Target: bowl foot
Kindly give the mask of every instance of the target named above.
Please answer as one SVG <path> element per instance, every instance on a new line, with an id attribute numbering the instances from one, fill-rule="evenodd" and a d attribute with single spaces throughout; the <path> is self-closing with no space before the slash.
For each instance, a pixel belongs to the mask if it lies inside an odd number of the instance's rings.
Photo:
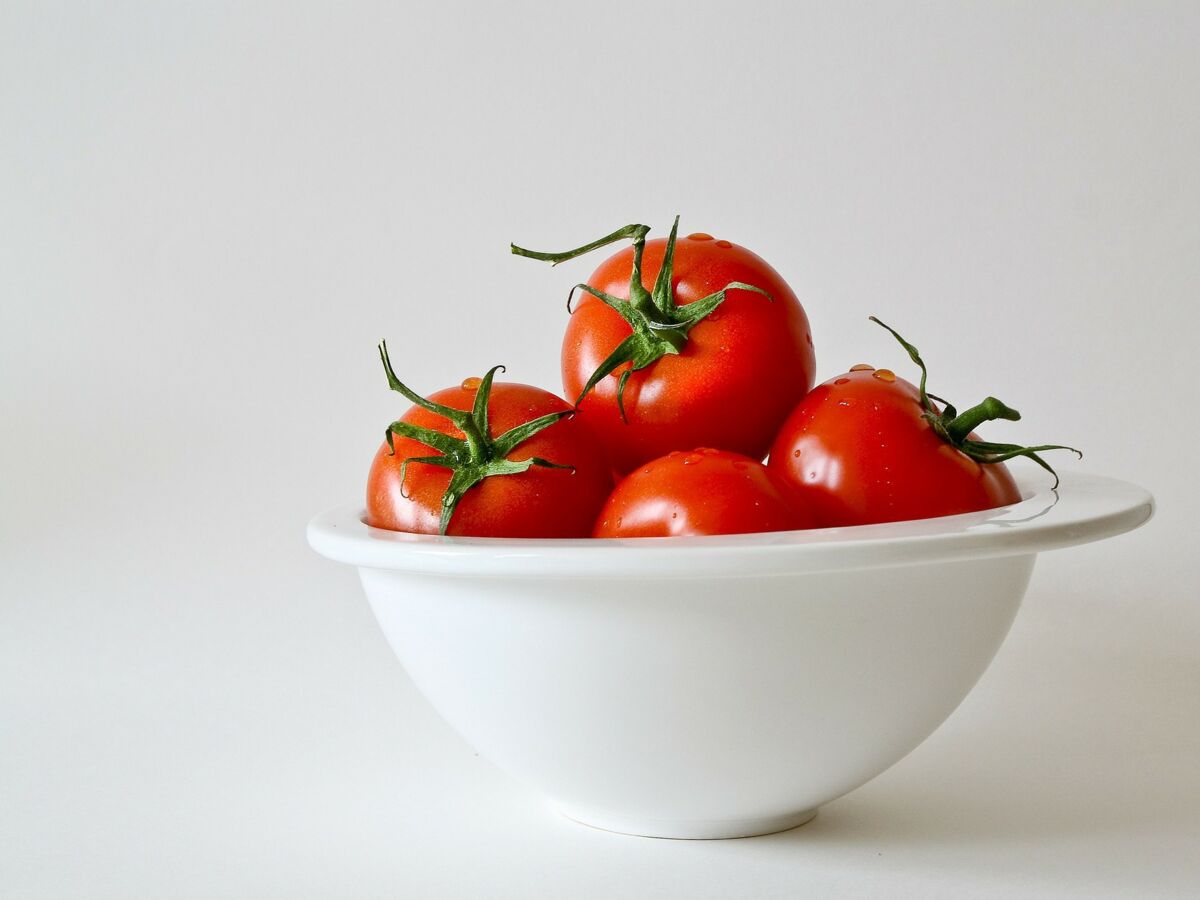
<path id="1" fill-rule="evenodd" d="M 739 819 L 657 820 L 621 816 L 602 811 L 596 811 L 555 804 L 555 808 L 566 817 L 578 823 L 602 830 L 635 836 L 672 839 L 701 840 L 740 838 L 771 834 L 796 828 L 811 821 L 818 812 L 814 809 L 778 816 Z"/>

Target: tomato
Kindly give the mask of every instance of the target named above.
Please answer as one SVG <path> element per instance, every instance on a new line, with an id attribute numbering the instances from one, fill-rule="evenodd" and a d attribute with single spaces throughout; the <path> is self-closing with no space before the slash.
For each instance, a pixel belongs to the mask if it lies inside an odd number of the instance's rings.
<path id="1" fill-rule="evenodd" d="M 813 519 L 801 504 L 789 495 L 791 490 L 758 461 L 737 453 L 706 448 L 686 453 L 676 451 L 645 464 L 626 476 L 617 486 L 602 509 L 593 532 L 594 537 L 657 537 L 726 534 L 790 530 L 812 527 Z"/>
<path id="2" fill-rule="evenodd" d="M 635 243 L 604 261 L 580 289 L 562 344 L 561 359 L 564 393 L 576 399 L 579 415 L 604 443 L 617 470 L 622 473 L 671 451 L 706 446 L 730 450 L 762 460 L 779 425 L 813 383 L 815 359 L 808 317 L 788 284 L 767 262 L 745 247 L 698 232 L 676 241 L 676 228 L 667 239 L 645 240 L 646 226 L 630 226 L 584 248 L 560 254 L 542 254 L 513 247 L 515 253 L 556 262 L 627 236 Z"/>
<path id="3" fill-rule="evenodd" d="M 610 465 L 601 447 L 583 424 L 571 417 L 572 407 L 558 396 L 528 384 L 492 382 L 495 370 L 421 399 L 397 380 L 381 346 L 390 383 L 416 404 L 388 429 L 388 438 L 376 454 L 370 470 L 367 491 L 367 524 L 379 528 L 416 533 L 531 538 L 586 537 L 613 484 Z"/>
<path id="4" fill-rule="evenodd" d="M 1019 502 L 1020 494 L 1004 463 L 982 464 L 973 460 L 942 439 L 923 418 L 917 387 L 885 370 L 854 370 L 818 386 L 801 402 L 783 426 L 769 456 L 769 469 L 786 479 L 805 497 L 822 526 L 842 526 L 925 518 L 989 508 Z"/>
<path id="5" fill-rule="evenodd" d="M 1022 455 L 1049 469 L 1036 452 L 1051 449 L 1071 449 L 1055 445 L 1032 447 L 982 442 L 973 432 L 974 426 L 994 418 L 1018 419 L 1020 414 L 991 397 L 960 416 L 951 404 L 940 410 L 925 391 L 925 368 L 917 350 L 892 331 L 922 370 L 921 386 L 915 386 L 888 370 L 862 365 L 813 389 L 785 421 L 772 447 L 768 467 L 788 482 L 812 509 L 820 526 L 844 526 L 938 517 L 1017 503 L 1022 497 L 1003 460 Z"/>

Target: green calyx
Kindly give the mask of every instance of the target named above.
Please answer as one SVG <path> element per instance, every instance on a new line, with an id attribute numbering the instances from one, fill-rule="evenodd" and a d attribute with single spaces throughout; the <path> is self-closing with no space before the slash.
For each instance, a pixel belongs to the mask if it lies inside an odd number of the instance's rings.
<path id="1" fill-rule="evenodd" d="M 627 300 L 596 289 L 585 283 L 576 284 L 568 296 L 568 312 L 576 291 L 582 291 L 599 299 L 621 316 L 633 332 L 619 344 L 593 373 L 575 401 L 577 406 L 599 381 L 625 363 L 632 364 L 620 376 L 617 392 L 618 408 L 623 421 L 627 421 L 623 400 L 624 391 L 631 372 L 647 368 L 663 356 L 679 354 L 687 342 L 690 330 L 724 303 L 727 291 L 734 289 L 753 291 L 771 300 L 770 295 L 761 288 L 741 282 L 731 282 L 721 289 L 703 298 L 682 306 L 676 305 L 673 284 L 673 260 L 679 219 L 676 215 L 667 243 L 663 261 L 652 290 L 647 291 L 642 282 L 642 257 L 649 226 L 632 224 L 579 248 L 558 253 L 537 252 L 510 244 L 512 254 L 551 263 L 555 265 L 624 239 L 633 240 L 634 256 Z"/>
<path id="2" fill-rule="evenodd" d="M 987 464 L 999 463 L 1018 456 L 1027 457 L 1054 476 L 1054 488 L 1058 488 L 1059 478 L 1056 472 L 1038 453 L 1059 449 L 1069 450 L 1082 459 L 1082 453 L 1074 448 L 1063 445 L 1045 445 L 1029 446 L 973 440 L 968 436 L 982 423 L 999 419 L 1017 421 L 1021 419 L 1021 414 L 991 395 L 977 405 L 960 413 L 949 402 L 926 391 L 927 372 L 926 367 L 916 347 L 906 341 L 898 332 L 872 315 L 871 320 L 891 333 L 921 370 L 919 394 L 924 417 L 941 438 L 976 462 Z M 934 400 L 943 404 L 943 409 L 939 412 Z"/>
<path id="3" fill-rule="evenodd" d="M 404 385 L 394 373 L 385 342 L 381 342 L 378 348 L 390 387 L 417 405 L 450 421 L 464 436 L 457 438 L 439 431 L 398 420 L 387 426 L 386 440 L 391 452 L 395 456 L 394 434 L 415 440 L 437 451 L 439 455 L 406 457 L 401 464 L 400 481 L 402 495 L 408 465 L 415 462 L 450 469 L 453 474 L 441 500 L 439 533 L 445 535 L 456 507 L 466 492 L 488 477 L 518 474 L 534 466 L 574 471 L 572 466 L 553 463 L 537 457 L 513 461 L 507 458 L 521 443 L 563 418 L 574 414 L 571 410 L 547 414 L 519 425 L 496 437 L 491 436 L 488 419 L 488 407 L 494 376 L 503 366 L 494 366 L 480 380 L 472 410 L 464 411 L 428 400 Z"/>

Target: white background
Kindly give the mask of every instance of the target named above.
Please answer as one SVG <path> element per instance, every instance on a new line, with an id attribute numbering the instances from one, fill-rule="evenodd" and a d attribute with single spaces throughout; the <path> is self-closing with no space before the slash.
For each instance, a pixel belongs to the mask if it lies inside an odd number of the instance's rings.
<path id="1" fill-rule="evenodd" d="M 1200 586 L 1196 537 L 1200 296 L 1200 9 L 1194 3 L 743 4 L 335 5 L 3 3 L 0 31 L 0 896 L 17 898 L 240 897 L 1059 897 L 1194 896 L 1200 888 Z M 706 230 L 757 249 L 791 281 L 813 322 L 822 379 L 862 360 L 904 371 L 905 359 L 866 315 L 880 314 L 923 348 L 936 392 L 964 403 L 994 392 L 1026 414 L 986 432 L 993 440 L 1068 441 L 1088 454 L 1061 466 L 1124 477 L 1156 492 L 1160 515 L 1145 529 L 1109 543 L 1043 556 L 1011 636 L 974 693 L 938 733 L 895 768 L 792 833 L 735 842 L 660 842 L 595 832 L 560 819 L 460 742 L 417 695 L 377 632 L 352 571 L 315 557 L 302 538 L 309 515 L 358 496 L 382 427 L 401 411 L 379 372 L 374 343 L 387 336 L 403 378 L 425 392 L 506 362 L 510 377 L 555 388 L 565 293 L 598 259 L 553 269 L 507 255 L 507 242 L 570 247 L 634 220 L 665 229 L 678 211 L 685 231 Z"/>

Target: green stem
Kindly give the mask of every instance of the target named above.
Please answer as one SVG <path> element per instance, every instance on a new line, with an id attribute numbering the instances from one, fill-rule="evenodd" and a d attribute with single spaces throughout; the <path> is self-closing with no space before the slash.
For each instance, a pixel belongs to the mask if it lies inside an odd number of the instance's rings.
<path id="1" fill-rule="evenodd" d="M 632 239 L 633 247 L 628 299 L 612 296 L 588 284 L 575 286 L 598 298 L 621 316 L 630 327 L 631 334 L 618 344 L 592 374 L 576 401 L 577 406 L 601 379 L 626 363 L 631 367 L 621 373 L 617 391 L 617 407 L 623 421 L 627 421 L 623 400 L 624 391 L 630 372 L 646 368 L 664 356 L 680 354 L 687 343 L 689 330 L 724 302 L 727 290 L 735 289 L 756 292 L 771 300 L 770 294 L 758 287 L 740 282 L 731 282 L 720 290 L 682 307 L 676 304 L 673 286 L 673 263 L 679 220 L 677 215 L 665 245 L 663 259 L 652 290 L 648 291 L 642 281 L 642 259 L 649 227 L 638 224 L 628 225 L 604 237 L 576 249 L 556 253 L 533 251 L 511 244 L 512 254 L 557 264 L 623 239 Z M 568 312 L 572 312 L 571 301 L 574 291 L 568 298 Z"/>
<path id="2" fill-rule="evenodd" d="M 559 252 L 545 252 L 535 251 L 520 247 L 514 244 L 510 244 L 511 252 L 516 255 L 541 261 L 550 262 L 555 265 L 624 239 L 631 239 L 644 242 L 645 237 L 650 230 L 648 226 L 637 224 L 630 224 L 604 237 L 576 249 Z"/>
<path id="3" fill-rule="evenodd" d="M 391 424 L 386 435 L 388 444 L 394 454 L 393 435 L 397 434 L 426 446 L 440 454 L 436 456 L 408 456 L 401 463 L 401 495 L 409 463 L 439 466 L 451 470 L 451 479 L 442 497 L 439 521 L 439 534 L 446 535 L 455 510 L 462 497 L 476 485 L 489 477 L 518 474 L 534 466 L 574 470 L 571 466 L 551 462 L 538 457 L 515 461 L 507 458 L 522 442 L 574 412 L 570 409 L 548 414 L 517 425 L 495 438 L 490 433 L 488 409 L 495 374 L 502 366 L 492 367 L 480 381 L 472 411 L 467 411 L 432 402 L 411 390 L 397 378 L 392 368 L 385 343 L 381 342 L 379 352 L 391 388 L 419 406 L 444 418 L 462 432 L 462 438 L 400 420 Z"/>
<path id="4" fill-rule="evenodd" d="M 986 422 L 1001 419 L 1011 421 L 1020 421 L 1020 413 L 991 395 L 977 405 L 959 414 L 951 403 L 926 392 L 927 371 L 925 364 L 915 346 L 907 342 L 898 332 L 872 315 L 870 319 L 890 332 L 920 369 L 919 402 L 923 410 L 923 416 L 941 438 L 971 459 L 981 464 L 996 464 L 1017 456 L 1024 456 L 1054 475 L 1054 488 L 1058 486 L 1059 480 L 1056 471 L 1038 455 L 1042 451 L 1058 449 L 1070 450 L 1082 458 L 1082 452 L 1064 445 L 1042 445 L 1029 447 L 1015 444 L 996 444 L 973 440 L 969 437 L 975 428 Z M 940 412 L 933 403 L 933 398 L 944 405 Z"/>
<path id="5" fill-rule="evenodd" d="M 484 460 L 487 456 L 487 438 L 479 430 L 473 421 L 469 418 L 458 424 L 462 431 L 472 460 Z"/>
<path id="6" fill-rule="evenodd" d="M 1017 422 L 1021 417 L 1019 412 L 1009 407 L 995 397 L 989 396 L 979 404 L 963 412 L 945 424 L 945 431 L 951 442 L 957 445 L 961 444 L 977 427 L 985 422 L 1000 419 Z"/>

